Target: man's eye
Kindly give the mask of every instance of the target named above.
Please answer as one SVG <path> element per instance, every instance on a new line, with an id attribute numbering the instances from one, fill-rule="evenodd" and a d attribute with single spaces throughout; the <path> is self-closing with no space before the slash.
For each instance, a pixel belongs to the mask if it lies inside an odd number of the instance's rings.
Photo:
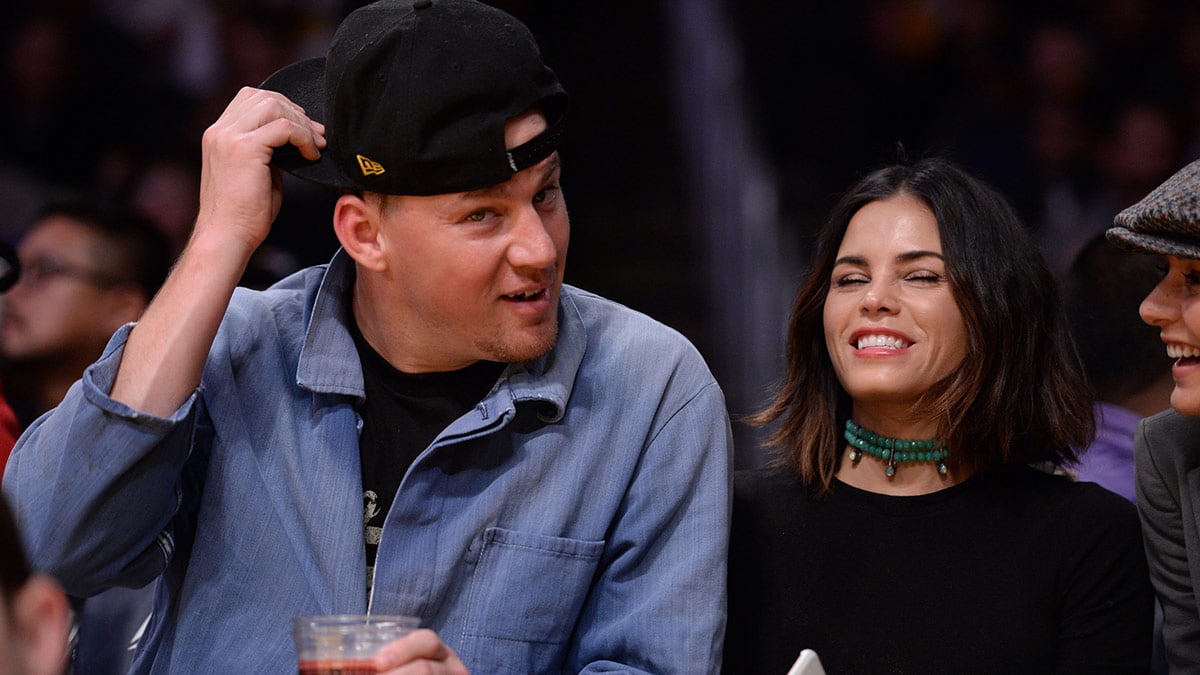
<path id="1" fill-rule="evenodd" d="M 465 219 L 466 222 L 482 222 L 486 220 L 489 215 L 487 211 L 477 211 L 468 215 Z"/>
<path id="2" fill-rule="evenodd" d="M 540 204 L 553 203 L 553 202 L 558 191 L 558 186 L 548 186 L 541 190 L 534 195 L 533 200 L 533 204 Z"/>

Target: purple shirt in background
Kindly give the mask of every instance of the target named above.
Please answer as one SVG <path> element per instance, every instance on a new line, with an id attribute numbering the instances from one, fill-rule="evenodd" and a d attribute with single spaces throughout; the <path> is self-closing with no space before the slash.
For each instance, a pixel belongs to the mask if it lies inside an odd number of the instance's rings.
<path id="1" fill-rule="evenodd" d="M 1110 403 L 1100 402 L 1095 405 L 1097 427 L 1095 440 L 1088 448 L 1075 470 L 1078 480 L 1094 482 L 1122 496 L 1135 503 L 1133 441 L 1137 424 L 1141 417 L 1131 410 Z"/>

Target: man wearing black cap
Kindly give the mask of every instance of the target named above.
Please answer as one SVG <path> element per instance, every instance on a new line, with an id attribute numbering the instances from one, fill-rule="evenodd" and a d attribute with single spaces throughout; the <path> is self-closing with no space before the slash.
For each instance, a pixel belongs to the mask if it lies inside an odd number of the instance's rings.
<path id="1" fill-rule="evenodd" d="M 376 662 L 388 669 L 421 657 L 455 672 L 669 672 L 715 672 L 723 636 L 731 442 L 722 393 L 698 354 L 680 335 L 641 315 L 562 283 L 569 231 L 556 150 L 567 97 L 524 25 L 474 0 L 383 0 L 352 13 L 339 28 L 326 59 L 297 63 L 238 95 L 205 135 L 201 207 L 192 239 L 160 293 L 136 327 L 124 327 L 55 412 L 35 425 L 15 450 L 4 485 L 27 530 L 32 558 L 81 595 L 161 577 L 156 612 L 133 667 L 139 672 L 281 672 L 296 667 L 288 621 L 301 615 L 363 612 L 418 615 L 427 628 L 393 644 Z M 304 270 L 263 292 L 233 289 L 250 255 L 266 236 L 281 199 L 275 167 L 343 190 L 332 217 L 342 248 L 327 266 Z"/>

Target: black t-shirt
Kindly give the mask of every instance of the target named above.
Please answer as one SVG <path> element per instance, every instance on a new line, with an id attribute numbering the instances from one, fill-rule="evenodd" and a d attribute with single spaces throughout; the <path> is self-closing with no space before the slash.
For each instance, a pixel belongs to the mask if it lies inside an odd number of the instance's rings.
<path id="1" fill-rule="evenodd" d="M 364 519 L 368 594 L 373 580 L 373 570 L 379 539 L 387 513 L 403 478 L 409 467 L 443 429 L 477 404 L 496 382 L 505 364 L 482 360 L 458 371 L 410 374 L 395 369 L 369 345 L 355 326 L 351 329 L 363 367 L 365 399 L 359 410 L 363 423 L 359 446 L 364 494 Z"/>
<path id="2" fill-rule="evenodd" d="M 724 673 L 785 673 L 803 648 L 815 649 L 828 673 L 961 673 L 1146 672 L 1149 665 L 1154 606 L 1135 508 L 1128 501 L 1097 486 L 1023 467 L 1010 473 L 977 477 L 929 495 L 897 497 L 865 492 L 839 481 L 824 499 L 811 498 L 794 476 L 763 471 L 741 472 L 736 475 L 729 576 L 729 613 Z"/>

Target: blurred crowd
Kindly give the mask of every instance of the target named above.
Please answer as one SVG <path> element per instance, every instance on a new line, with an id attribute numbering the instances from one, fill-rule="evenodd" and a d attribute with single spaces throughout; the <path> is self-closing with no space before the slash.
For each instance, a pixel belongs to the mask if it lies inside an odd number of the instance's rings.
<path id="1" fill-rule="evenodd" d="M 185 242 L 198 204 L 200 136 L 241 86 L 260 82 L 278 67 L 302 57 L 321 54 L 344 10 L 340 3 L 323 0 L 276 2 L 242 2 L 174 0 L 15 0 L 0 9 L 0 101 L 0 125 L 6 131 L 0 138 L 0 238 L 17 239 L 42 203 L 76 197 L 123 202 L 157 224 L 169 238 L 175 251 Z M 256 270 L 269 275 L 307 262 L 324 262 L 332 252 L 333 240 L 323 220 L 311 222 L 304 215 L 305 185 L 289 191 L 289 237 L 264 251 Z"/>
<path id="2" fill-rule="evenodd" d="M 896 158 L 899 144 L 909 156 L 945 153 L 1002 188 L 1037 234 L 1055 270 L 1063 275 L 1074 254 L 1093 234 L 1111 225 L 1113 217 L 1200 153 L 1200 4 L 1187 0 L 874 0 L 858 3 L 801 3 L 784 0 L 740 0 L 725 3 L 742 28 L 754 106 L 763 120 L 766 143 L 781 174 L 786 214 L 799 214 L 799 226 L 814 226 L 835 189 L 866 168 Z"/>

